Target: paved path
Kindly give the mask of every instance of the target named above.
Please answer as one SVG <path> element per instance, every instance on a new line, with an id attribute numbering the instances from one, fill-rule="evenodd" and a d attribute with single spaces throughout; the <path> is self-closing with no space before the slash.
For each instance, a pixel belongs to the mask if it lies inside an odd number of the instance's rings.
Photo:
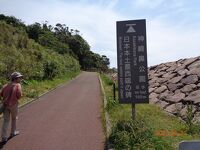
<path id="1" fill-rule="evenodd" d="M 75 79 L 61 87 L 39 98 L 39 100 L 32 103 L 21 109 L 19 113 L 18 127 L 20 131 L 20 135 L 13 138 L 7 142 L 3 149 L 8 150 L 104 150 L 104 136 L 103 129 L 101 123 L 101 113 L 100 115 L 102 101 L 101 100 L 100 83 L 99 85 L 98 77 L 96 73 L 92 73 L 84 72 L 79 76 Z"/>

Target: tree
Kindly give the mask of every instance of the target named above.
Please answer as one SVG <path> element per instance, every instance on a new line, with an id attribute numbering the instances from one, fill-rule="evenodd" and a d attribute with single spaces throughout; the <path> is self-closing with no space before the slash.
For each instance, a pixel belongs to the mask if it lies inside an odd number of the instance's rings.
<path id="1" fill-rule="evenodd" d="M 26 26 L 21 20 L 16 18 L 13 16 L 6 16 L 2 14 L 0 14 L 0 20 L 3 21 L 4 21 L 8 24 L 12 25 L 14 27 L 21 27 L 25 29 L 26 27 Z"/>
<path id="2" fill-rule="evenodd" d="M 45 21 L 45 23 L 43 23 L 42 28 L 44 31 L 50 31 L 50 33 L 53 29 L 54 28 L 50 25 L 48 25 L 48 21 Z"/>
<path id="3" fill-rule="evenodd" d="M 90 51 L 90 47 L 88 43 L 79 35 L 74 35 L 70 38 L 69 45 L 70 48 L 77 57 L 79 61 L 82 68 L 86 68 L 83 66 L 87 66 L 84 63 L 86 62 L 82 59 L 86 59 L 87 56 L 89 51 Z"/>
<path id="4" fill-rule="evenodd" d="M 57 23 L 55 29 L 54 27 L 56 37 L 57 37 L 60 42 L 68 43 L 66 42 L 68 42 L 69 36 L 71 36 L 70 31 L 69 33 L 69 28 L 65 26 L 67 25 L 63 24 Z"/>
<path id="5" fill-rule="evenodd" d="M 80 31 L 79 30 L 75 30 L 75 35 L 79 35 Z"/>
<path id="6" fill-rule="evenodd" d="M 36 22 L 36 23 L 33 24 L 28 26 L 27 29 L 27 31 L 29 38 L 33 39 L 37 42 L 38 42 L 39 36 L 42 32 L 42 29 L 41 24 Z"/>
<path id="7" fill-rule="evenodd" d="M 102 60 L 104 65 L 108 67 L 109 67 L 110 63 L 109 58 L 108 59 L 106 55 L 102 55 Z"/>
<path id="8" fill-rule="evenodd" d="M 34 40 L 39 44 L 45 47 L 46 48 L 50 49 L 59 54 L 64 55 L 69 54 L 79 61 L 79 65 L 80 64 L 82 69 L 84 70 L 97 69 L 95 70 L 107 71 L 109 67 L 110 62 L 108 58 L 104 55 L 100 56 L 100 55 L 95 53 L 90 50 L 90 46 L 86 40 L 80 35 L 80 31 L 76 29 L 69 29 L 65 24 L 57 23 L 55 27 L 48 25 L 48 21 L 45 21 L 45 22 L 41 24 L 36 22 L 33 24 L 27 26 L 22 23 L 21 20 L 17 19 L 14 17 L 9 17 L 2 15 L 0 15 L 0 20 L 3 20 L 14 26 L 20 27 L 24 25 L 24 27 L 23 32 L 27 31 L 28 36 L 27 38 L 26 32 L 25 34 L 21 34 L 18 39 L 17 44 L 18 42 L 18 48 L 28 48 L 28 43 L 28 37 L 30 38 Z M 0 42 L 2 41 L 7 45 L 13 45 L 13 44 L 12 40 L 2 40 L 0 37 Z M 49 69 L 50 67 L 51 69 L 55 67 L 52 63 L 47 63 L 46 68 L 48 68 L 46 72 L 50 72 Z M 8 38 L 13 36 L 9 34 L 15 34 L 15 32 L 11 33 L 11 32 L 4 34 L 4 39 L 10 39 Z"/>

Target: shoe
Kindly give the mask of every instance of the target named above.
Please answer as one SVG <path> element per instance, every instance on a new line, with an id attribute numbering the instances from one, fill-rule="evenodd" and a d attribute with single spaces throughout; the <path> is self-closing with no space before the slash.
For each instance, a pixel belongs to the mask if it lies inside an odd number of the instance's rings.
<path id="1" fill-rule="evenodd" d="M 10 138 L 14 137 L 15 136 L 19 135 L 19 131 L 15 131 L 14 133 L 11 133 Z"/>
<path id="2" fill-rule="evenodd" d="M 4 145 L 6 144 L 8 140 L 6 139 L 8 138 L 2 138 L 1 144 Z"/>

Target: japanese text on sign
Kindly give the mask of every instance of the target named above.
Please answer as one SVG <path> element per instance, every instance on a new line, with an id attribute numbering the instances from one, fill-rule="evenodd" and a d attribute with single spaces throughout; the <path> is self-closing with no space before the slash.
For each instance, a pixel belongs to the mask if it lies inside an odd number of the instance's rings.
<path id="1" fill-rule="evenodd" d="M 130 21 L 118 21 L 117 24 L 117 43 L 118 65 L 118 72 L 119 94 L 119 98 L 121 103 L 148 103 L 148 79 L 147 72 L 148 74 L 147 65 L 147 61 L 146 38 L 146 21 L 144 20 L 134 20 Z"/>

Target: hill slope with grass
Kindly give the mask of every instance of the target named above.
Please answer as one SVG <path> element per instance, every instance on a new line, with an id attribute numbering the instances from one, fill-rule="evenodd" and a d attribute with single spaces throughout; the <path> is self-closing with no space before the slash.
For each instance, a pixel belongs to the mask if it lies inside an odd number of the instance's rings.
<path id="1" fill-rule="evenodd" d="M 41 95 L 41 94 L 50 90 L 61 84 L 74 77 L 80 73 L 80 66 L 78 60 L 68 54 L 60 54 L 52 49 L 42 46 L 33 40 L 29 38 L 26 32 L 23 27 L 15 27 L 12 25 L 8 24 L 4 21 L 0 21 L 0 89 L 5 83 L 9 82 L 9 77 L 12 72 L 17 71 L 21 72 L 24 76 L 25 81 L 26 79 L 26 84 L 23 84 L 23 96 L 20 101 L 20 105 L 21 105 L 36 98 Z"/>
<path id="2" fill-rule="evenodd" d="M 41 23 L 36 22 L 32 24 L 28 25 L 27 25 L 19 19 L 18 19 L 13 16 L 6 16 L 2 14 L 0 14 L 0 21 L 3 21 L 13 27 L 20 32 L 23 31 L 29 39 L 31 39 L 36 43 L 42 46 L 43 48 L 52 50 L 57 53 L 61 55 L 67 55 L 74 58 L 79 62 L 81 70 L 106 71 L 108 70 L 108 67 L 110 63 L 108 58 L 104 55 L 100 55 L 91 51 L 90 45 L 88 43 L 81 35 L 80 33 L 81 32 L 76 29 L 70 29 L 66 24 L 58 23 L 54 26 L 48 24 L 48 21 Z M 22 37 L 18 43 L 21 47 L 27 46 L 27 38 L 23 37 Z M 11 33 L 6 35 L 10 38 L 14 36 Z M 10 45 L 9 41 L 8 40 L 6 44 Z"/>
<path id="3" fill-rule="evenodd" d="M 55 77 L 65 74 L 69 71 L 75 71 L 75 72 L 80 70 L 79 62 L 74 58 L 67 54 L 62 55 L 58 53 L 51 49 L 46 48 L 40 45 L 33 40 L 28 38 L 28 36 L 24 29 L 11 26 L 3 21 L 0 21 L 0 80 L 1 86 L 13 71 L 20 71 L 24 76 L 26 80 L 41 80 L 52 79 Z"/>

